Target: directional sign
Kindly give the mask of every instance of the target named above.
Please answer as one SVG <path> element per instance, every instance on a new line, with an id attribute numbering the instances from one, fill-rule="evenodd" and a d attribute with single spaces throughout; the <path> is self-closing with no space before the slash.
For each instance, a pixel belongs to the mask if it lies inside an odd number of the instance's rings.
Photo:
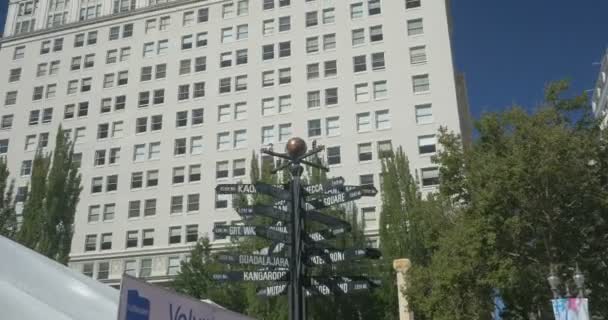
<path id="1" fill-rule="evenodd" d="M 217 260 L 222 263 L 231 264 L 237 264 L 252 265 L 268 267 L 280 267 L 289 268 L 289 259 L 284 257 L 277 256 L 257 255 L 246 255 L 224 254 L 217 255 Z"/>
<path id="2" fill-rule="evenodd" d="M 263 216 L 282 221 L 290 221 L 291 217 L 288 213 L 280 208 L 272 206 L 257 205 L 252 207 L 246 207 L 238 208 L 237 211 L 238 214 L 245 219 L 250 219 L 256 216 Z"/>
<path id="3" fill-rule="evenodd" d="M 245 271 L 241 272 L 235 271 L 233 272 L 228 272 L 219 274 L 215 274 L 212 276 L 214 280 L 221 281 L 288 281 L 288 271 Z"/>
<path id="4" fill-rule="evenodd" d="M 378 249 L 368 248 L 354 248 L 343 250 L 319 249 L 309 248 L 310 255 L 309 258 L 310 263 L 316 265 L 322 265 L 330 263 L 342 262 L 347 260 L 351 260 L 361 258 L 379 259 L 381 257 L 381 253 Z"/>
<path id="5" fill-rule="evenodd" d="M 347 222 L 338 218 L 325 214 L 315 210 L 308 210 L 305 215 L 305 217 L 311 220 L 333 227 L 343 227 L 349 231 L 351 230 L 351 225 Z"/>
<path id="6" fill-rule="evenodd" d="M 329 284 L 324 284 L 320 283 L 311 285 L 306 288 L 305 289 L 306 296 L 310 296 L 321 295 L 325 296 L 335 294 L 339 295 L 346 294 L 350 294 L 359 292 L 368 291 L 373 287 L 368 281 L 352 281 L 350 282 L 341 282 Z M 270 286 L 263 288 L 257 292 L 257 296 L 270 297 L 274 297 L 286 294 L 287 292 L 287 284 L 279 284 Z"/>
<path id="7" fill-rule="evenodd" d="M 279 284 L 277 285 L 269 286 L 262 289 L 257 292 L 257 296 L 270 297 L 280 296 L 281 295 L 286 293 L 287 291 L 287 284 Z"/>
<path id="8" fill-rule="evenodd" d="M 285 200 L 290 200 L 290 193 L 286 190 L 280 187 L 263 183 L 257 183 L 255 184 L 223 184 L 217 185 L 216 190 L 217 194 L 255 194 L 259 193 L 268 195 L 278 199 Z"/>
<path id="9" fill-rule="evenodd" d="M 338 187 L 343 185 L 345 181 L 343 177 L 337 177 L 329 179 L 323 183 L 316 184 L 305 186 L 303 187 L 307 194 L 314 194 L 323 193 L 330 189 Z"/>
<path id="10" fill-rule="evenodd" d="M 308 201 L 311 205 L 318 209 L 329 207 L 334 205 L 341 204 L 351 201 L 357 200 L 364 196 L 370 196 L 375 188 L 372 186 L 362 186 L 346 192 L 342 192 L 325 196 L 319 199 L 312 199 Z"/>
<path id="11" fill-rule="evenodd" d="M 305 236 L 306 240 L 309 244 L 311 243 L 324 241 L 333 239 L 335 238 L 339 235 L 341 235 L 347 232 L 346 228 L 333 228 L 331 229 L 327 229 L 319 231 L 309 234 Z"/>
<path id="12" fill-rule="evenodd" d="M 358 292 L 369 291 L 373 286 L 367 281 L 352 281 L 350 282 L 341 282 L 329 284 L 316 284 L 308 287 L 307 295 L 321 295 L 325 296 L 333 294 L 341 295 L 344 294 L 349 294 Z"/>
<path id="13" fill-rule="evenodd" d="M 242 226 L 216 226 L 213 230 L 214 234 L 222 236 L 258 236 L 266 238 L 270 240 L 279 241 L 283 242 L 288 243 L 290 238 L 288 234 L 287 227 L 283 226 L 259 226 L 246 225 Z"/>

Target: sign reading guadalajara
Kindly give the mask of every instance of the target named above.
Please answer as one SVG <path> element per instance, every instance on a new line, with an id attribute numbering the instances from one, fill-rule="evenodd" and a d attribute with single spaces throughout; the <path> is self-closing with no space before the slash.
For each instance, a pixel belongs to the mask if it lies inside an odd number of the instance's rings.
<path id="1" fill-rule="evenodd" d="M 271 256 L 261 255 L 239 255 L 223 254 L 219 254 L 217 257 L 218 261 L 222 263 L 235 264 L 253 265 L 269 267 L 278 267 L 289 268 L 289 259 L 284 257 Z"/>

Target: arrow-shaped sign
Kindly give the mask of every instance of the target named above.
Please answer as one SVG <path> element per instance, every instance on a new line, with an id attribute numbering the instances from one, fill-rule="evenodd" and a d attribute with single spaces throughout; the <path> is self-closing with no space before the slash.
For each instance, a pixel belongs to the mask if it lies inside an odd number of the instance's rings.
<path id="1" fill-rule="evenodd" d="M 283 226 L 267 226 L 269 227 L 262 226 L 244 225 L 240 226 L 216 226 L 213 230 L 214 234 L 222 236 L 258 236 L 263 237 L 270 240 L 284 242 L 289 243 L 290 238 L 288 234 L 287 227 Z"/>
<path id="2" fill-rule="evenodd" d="M 319 283 L 311 285 L 305 288 L 306 296 L 322 295 L 327 296 L 327 295 L 336 294 L 340 295 L 345 294 L 350 294 L 359 292 L 368 291 L 373 287 L 368 281 L 351 281 L 349 282 L 340 282 L 329 284 L 325 284 Z M 270 286 L 263 288 L 257 292 L 257 296 L 270 297 L 276 297 L 287 293 L 287 284 L 278 284 L 276 285 Z"/>
<path id="3" fill-rule="evenodd" d="M 252 207 L 246 207 L 238 208 L 237 211 L 238 214 L 245 219 L 250 219 L 256 216 L 256 215 L 268 217 L 276 220 L 283 221 L 290 221 L 291 217 L 286 210 L 281 210 L 284 208 L 272 206 L 256 205 Z"/>
<path id="4" fill-rule="evenodd" d="M 361 186 L 346 192 L 342 192 L 325 196 L 319 199 L 313 199 L 307 200 L 311 205 L 318 209 L 329 207 L 334 205 L 341 204 L 351 201 L 357 200 L 364 196 L 370 196 L 373 194 L 377 193 L 377 191 L 374 187 L 370 185 L 371 186 Z"/>
<path id="5" fill-rule="evenodd" d="M 256 296 L 267 297 L 274 297 L 279 296 L 286 293 L 288 284 L 278 284 L 276 285 L 270 286 L 263 288 L 257 292 Z"/>
<path id="6" fill-rule="evenodd" d="M 325 214 L 315 210 L 310 210 L 305 212 L 305 217 L 311 220 L 333 227 L 342 227 L 348 230 L 347 232 L 351 230 L 351 225 L 347 222 L 338 218 Z"/>
<path id="7" fill-rule="evenodd" d="M 317 194 L 326 192 L 327 190 L 335 188 L 343 185 L 345 181 L 343 177 L 337 177 L 329 179 L 328 180 L 322 183 L 305 186 L 303 187 L 306 193 L 310 195 L 311 194 Z"/>
<path id="8" fill-rule="evenodd" d="M 370 283 L 366 281 L 352 281 L 350 282 L 342 282 L 327 284 L 317 284 L 307 287 L 308 291 L 307 295 L 321 295 L 325 296 L 333 294 L 339 295 L 357 293 L 355 292 L 369 291 L 372 287 Z"/>
<path id="9" fill-rule="evenodd" d="M 290 193 L 282 188 L 273 185 L 262 183 L 258 183 L 254 184 L 221 184 L 217 185 L 216 190 L 217 194 L 255 194 L 259 193 L 268 195 L 275 198 L 282 200 L 289 200 L 291 197 Z"/>
<path id="10" fill-rule="evenodd" d="M 288 275 L 288 271 L 243 271 L 241 272 L 237 271 L 232 272 L 228 272 L 219 274 L 215 274 L 212 276 L 214 280 L 221 281 L 286 281 L 289 279 Z"/>
<path id="11" fill-rule="evenodd" d="M 378 259 L 381 257 L 381 253 L 378 249 L 370 248 L 354 248 L 343 250 L 320 249 L 318 248 L 309 248 L 309 260 L 311 264 L 316 265 L 323 265 L 331 263 L 342 262 L 348 260 L 363 258 Z"/>
<path id="12" fill-rule="evenodd" d="M 289 268 L 289 259 L 285 257 L 276 256 L 258 255 L 246 255 L 224 254 L 218 254 L 217 259 L 220 263 L 233 264 L 254 265 L 258 266 L 271 267 L 278 267 Z"/>

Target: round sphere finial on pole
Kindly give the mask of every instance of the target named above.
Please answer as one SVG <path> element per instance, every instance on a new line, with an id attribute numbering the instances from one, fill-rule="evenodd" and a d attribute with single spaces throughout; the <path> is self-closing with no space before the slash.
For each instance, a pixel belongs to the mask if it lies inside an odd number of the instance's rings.
<path id="1" fill-rule="evenodd" d="M 303 155 L 307 152 L 307 147 L 306 142 L 302 139 L 298 137 L 290 138 L 287 142 L 286 149 L 287 153 L 290 157 L 295 158 L 299 157 Z"/>

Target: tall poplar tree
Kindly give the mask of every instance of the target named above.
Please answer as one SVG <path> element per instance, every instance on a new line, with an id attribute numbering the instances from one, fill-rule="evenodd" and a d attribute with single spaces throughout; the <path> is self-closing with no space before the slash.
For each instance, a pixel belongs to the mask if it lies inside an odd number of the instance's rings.
<path id="1" fill-rule="evenodd" d="M 10 238 L 14 238 L 17 231 L 17 222 L 15 209 L 13 201 L 14 180 L 9 180 L 9 171 L 7 165 L 6 160 L 0 158 L 0 235 Z"/>
<path id="2" fill-rule="evenodd" d="M 38 150 L 33 162 L 29 193 L 23 208 L 23 223 L 17 239 L 23 244 L 63 264 L 67 264 L 69 255 L 73 231 L 74 218 L 81 190 L 81 177 L 77 166 L 73 158 L 73 142 L 63 135 L 63 131 L 60 125 L 57 132 L 54 149 L 50 155 L 44 155 Z"/>

